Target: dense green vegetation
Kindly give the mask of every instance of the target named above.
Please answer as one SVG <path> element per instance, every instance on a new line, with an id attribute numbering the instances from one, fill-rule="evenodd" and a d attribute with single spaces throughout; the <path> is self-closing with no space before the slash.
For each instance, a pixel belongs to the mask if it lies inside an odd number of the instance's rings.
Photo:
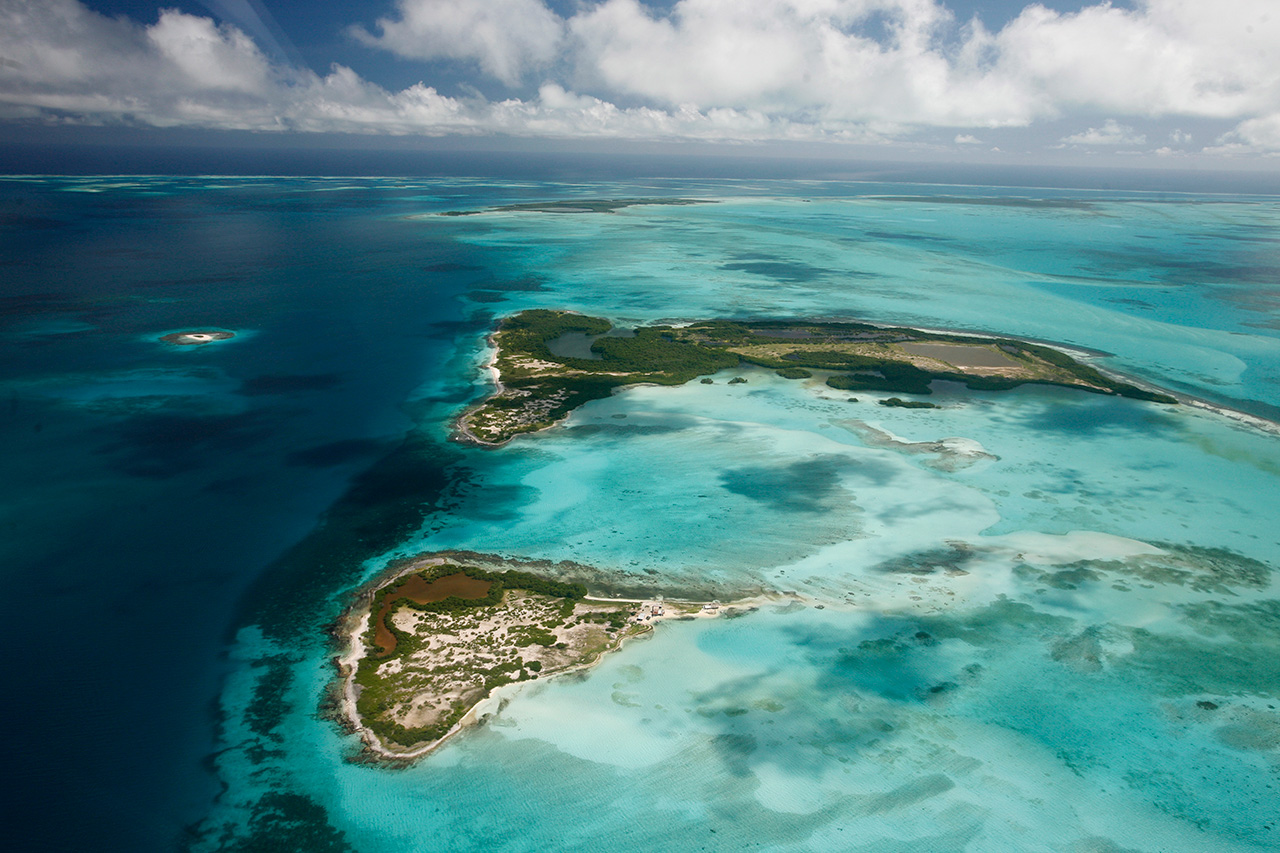
<path id="1" fill-rule="evenodd" d="M 904 333 L 911 330 L 890 329 L 857 322 L 831 323 L 812 323 L 790 320 L 765 320 L 749 321 L 711 320 L 694 323 L 687 327 L 690 332 L 703 336 L 711 342 L 729 345 L 768 343 L 797 343 L 796 331 L 807 333 L 813 341 L 834 338 L 854 340 L 858 339 L 879 340 L 912 340 L 914 336 Z"/>
<path id="2" fill-rule="evenodd" d="M 891 397 L 879 401 L 879 405 L 891 407 L 914 409 L 932 409 L 939 408 L 935 404 L 923 401 L 912 401 L 906 400 L 896 397 Z"/>
<path id="3" fill-rule="evenodd" d="M 583 371 L 596 375 L 586 376 L 573 374 L 557 376 L 564 384 L 547 387 L 572 388 L 602 386 L 615 387 L 620 384 L 642 381 L 676 384 L 738 364 L 737 355 L 678 340 L 670 327 L 658 326 L 638 329 L 634 337 L 604 337 L 613 326 L 606 320 L 569 313 L 535 309 L 504 320 L 500 327 L 504 353 L 510 356 L 502 366 L 505 384 L 519 381 L 531 371 L 521 369 L 516 362 L 520 356 L 559 363 L 572 370 Z M 600 359 L 590 359 L 554 356 L 546 344 L 567 332 L 577 332 L 600 336 L 591 346 Z M 641 374 L 644 378 L 607 376 L 601 373 Z M 547 383 L 548 377 L 538 376 L 537 384 Z"/>
<path id="4" fill-rule="evenodd" d="M 674 383 L 683 383 L 695 377 L 737 365 L 740 361 L 736 355 L 696 344 L 677 341 L 668 327 L 648 327 L 639 329 L 634 338 L 602 337 L 591 348 L 601 354 L 602 361 L 597 363 L 606 369 L 630 372 L 665 374 Z"/>
<path id="5" fill-rule="evenodd" d="M 367 666 L 357 669 L 356 683 L 359 687 L 357 709 L 364 724 L 384 741 L 408 747 L 442 738 L 452 729 L 467 711 L 467 706 L 461 703 L 455 704 L 448 715 L 433 724 L 410 729 L 388 718 L 386 713 L 400 697 L 388 680 L 379 676 L 376 668 Z M 486 694 L 499 686 L 529 679 L 533 676 L 525 672 L 525 662 L 518 657 L 513 660 L 499 663 L 483 671 L 483 682 L 480 689 Z M 534 673 L 541 670 L 540 663 L 536 669 L 529 667 Z"/>
<path id="6" fill-rule="evenodd" d="M 935 375 L 904 362 L 895 362 L 885 361 L 878 364 L 872 369 L 850 374 L 840 374 L 829 377 L 826 384 L 838 390 L 873 390 L 925 395 L 933 393 L 930 384 Z"/>
<path id="7" fill-rule="evenodd" d="M 520 369 L 515 362 L 521 356 L 562 364 L 566 367 L 591 373 L 616 372 L 645 375 L 644 381 L 676 384 L 738 364 L 737 355 L 678 340 L 670 327 L 660 326 L 639 328 L 634 337 L 603 337 L 612 327 L 608 320 L 536 308 L 505 319 L 500 326 L 504 354 L 508 356 L 503 375 L 506 383 L 509 373 L 514 380 L 530 371 Z M 554 356 L 546 344 L 567 332 L 577 332 L 600 336 L 592 345 L 592 351 L 600 355 L 599 360 Z M 601 376 L 583 377 L 571 375 L 575 386 L 589 379 L 614 385 L 637 381 L 633 378 Z M 539 382 L 545 382 L 547 377 L 538 377 Z"/>
<path id="8" fill-rule="evenodd" d="M 454 614 L 494 607 L 501 603 L 506 591 L 518 591 L 564 600 L 558 611 L 561 620 L 572 615 L 574 602 L 584 598 L 588 590 L 581 583 L 569 583 L 522 570 L 491 571 L 477 567 L 446 563 L 418 572 L 428 582 L 458 574 L 490 583 L 487 594 L 479 598 L 447 597 L 439 601 L 420 603 L 401 593 L 404 577 L 380 589 L 370 602 L 371 614 L 385 613 L 383 625 L 396 640 L 394 650 L 378 654 L 376 638 L 378 627 L 372 618 L 364 638 L 369 664 L 357 667 L 355 682 L 358 687 L 356 707 L 364 724 L 386 742 L 409 746 L 442 738 L 466 712 L 464 704 L 458 704 L 443 718 L 432 725 L 411 730 L 389 719 L 389 713 L 403 697 L 402 685 L 379 675 L 377 663 L 395 657 L 407 657 L 426 647 L 430 638 L 399 630 L 390 616 L 403 606 L 426 612 Z M 543 667 L 537 662 L 527 663 L 517 656 L 480 671 L 482 682 L 478 687 L 485 693 L 501 685 L 536 677 Z M 542 625 L 526 625 L 512 630 L 519 647 L 556 645 L 556 637 L 549 629 L 559 622 Z"/>
<path id="9" fill-rule="evenodd" d="M 644 382 L 674 386 L 739 363 L 736 355 L 676 340 L 669 328 L 655 327 L 640 329 L 634 337 L 604 337 L 612 325 L 602 319 L 540 309 L 524 312 L 504 320 L 500 328 L 502 352 L 498 364 L 503 383 L 512 393 L 493 396 L 471 418 L 471 426 L 483 440 L 496 429 L 499 439 L 549 426 L 588 401 L 609 397 L 617 387 Z M 567 331 L 601 336 L 591 345 L 598 359 L 553 356 L 546 344 Z M 529 367 L 529 360 L 563 365 L 564 371 L 551 374 Z"/>
<path id="10" fill-rule="evenodd" d="M 407 746 L 438 739 L 448 732 L 465 711 L 460 708 L 438 723 L 421 728 L 409 729 L 385 717 L 385 713 L 393 703 L 395 695 L 386 681 L 378 675 L 376 667 L 365 666 L 358 668 L 354 680 L 358 688 L 357 709 L 364 724 L 381 739 Z"/>
<path id="11" fill-rule="evenodd" d="M 573 313 L 552 311 L 544 309 L 533 309 L 505 318 L 500 325 L 505 351 L 512 354 L 525 354 L 542 359 L 557 360 L 546 346 L 546 342 L 554 339 L 567 332 L 574 331 L 592 335 L 602 335 L 612 327 L 608 320 Z"/>
<path id="12" fill-rule="evenodd" d="M 743 322 L 714 319 L 685 326 L 646 326 L 630 336 L 611 335 L 608 320 L 538 308 L 503 319 L 499 329 L 498 367 L 505 389 L 462 417 L 463 437 L 497 445 L 519 433 L 536 431 L 556 422 L 587 401 L 608 397 L 617 387 L 639 383 L 679 384 L 745 363 L 771 368 L 786 379 L 809 379 L 817 369 L 828 373 L 826 385 L 842 391 L 880 391 L 913 395 L 930 395 L 932 380 L 956 381 L 973 390 L 1003 390 L 1034 382 L 1170 404 L 1175 398 L 1117 381 L 1057 350 L 1017 340 L 930 332 L 857 323 L 811 323 L 780 320 Z M 591 336 L 593 358 L 555 356 L 547 344 L 569 331 Z M 912 343 L 954 346 L 955 356 L 921 355 L 898 345 Z M 968 366 L 960 358 L 967 352 L 987 359 Z M 955 368 L 943 358 L 957 358 Z"/>

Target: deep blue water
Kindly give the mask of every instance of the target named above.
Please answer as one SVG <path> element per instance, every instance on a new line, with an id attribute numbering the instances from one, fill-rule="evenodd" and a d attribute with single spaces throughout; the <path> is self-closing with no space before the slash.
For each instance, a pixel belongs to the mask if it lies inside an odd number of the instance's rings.
<path id="1" fill-rule="evenodd" d="M 1215 417 L 1042 389 L 1001 396 L 942 389 L 943 414 L 856 410 L 815 390 L 754 374 L 740 397 L 720 384 L 633 392 L 598 404 L 568 428 L 488 453 L 448 444 L 447 420 L 484 389 L 482 340 L 497 314 L 526 307 L 568 307 L 612 317 L 619 325 L 714 316 L 839 316 L 1020 334 L 1110 353 L 1103 366 L 1264 418 L 1280 412 L 1280 305 L 1276 290 L 1278 204 L 1275 199 L 1042 191 L 950 187 L 694 180 L 568 184 L 460 179 L 49 178 L 0 181 L 1 572 L 14 651 L 4 693 L 6 846 L 12 849 L 573 849 L 609 832 L 623 849 L 844 849 L 838 831 L 882 827 L 929 849 L 1116 849 L 1054 846 L 1036 834 L 1108 804 L 1108 833 L 1127 821 L 1186 850 L 1274 845 L 1277 736 L 1273 571 L 1280 457 L 1274 436 Z M 449 546 L 593 563 L 624 576 L 645 566 L 676 583 L 800 585 L 831 609 L 767 613 L 724 626 L 671 632 L 577 684 L 546 685 L 503 719 L 405 774 L 343 763 L 353 744 L 315 714 L 328 672 L 324 630 L 351 590 L 397 551 Z M 1227 551 L 1263 566 L 1261 583 L 1196 598 L 1166 579 L 1070 588 L 1046 566 L 1138 559 L 1119 539 Z M 920 613 L 884 568 L 959 539 L 976 548 L 959 612 Z M 716 198 L 717 205 L 630 208 L 620 214 L 423 217 L 434 212 L 557 198 L 661 196 Z M 910 442 L 969 437 L 1000 459 L 955 473 L 917 447 L 907 455 L 846 425 L 857 418 Z M 1221 652 L 1241 669 L 1216 681 L 1193 672 L 1205 636 L 1252 644 Z M 194 348 L 162 343 L 165 333 L 203 328 L 235 332 L 235 339 Z M 1231 722 L 1206 729 L 1193 702 L 1237 697 Z M 652 848 L 632 825 L 660 813 L 672 832 Z M 891 771 L 883 725 L 914 733 Z M 963 769 L 986 753 L 1011 756 L 980 783 Z M 999 803 L 998 818 L 946 799 L 954 791 Z M 672 710 L 694 701 L 683 717 L 635 716 L 636 702 Z M 1073 815 L 1027 805 L 1057 790 Z M 837 608 L 861 595 L 880 604 L 842 617 Z M 1041 685 L 1049 699 L 1031 702 L 1013 683 Z M 567 734 L 552 724 L 577 715 L 590 721 Z M 736 711 L 789 707 L 771 721 Z M 942 643 L 903 646 L 919 629 Z M 1200 766 L 1202 785 L 1169 779 Z M 643 769 L 671 744 L 663 773 Z M 919 587 L 927 604 L 957 593 Z M 944 739 L 958 751 L 935 768 Z"/>
<path id="2" fill-rule="evenodd" d="M 21 849 L 161 849 L 203 813 L 218 783 L 201 765 L 214 746 L 215 698 L 226 667 L 224 650 L 244 595 L 275 558 L 304 535 L 358 473 L 401 444 L 411 420 L 404 400 L 488 322 L 486 310 L 460 297 L 482 271 L 468 268 L 465 249 L 423 235 L 399 216 L 420 210 L 414 192 L 361 188 L 343 192 L 309 182 L 237 182 L 232 188 L 206 189 L 207 181 L 147 180 L 124 189 L 83 192 L 75 181 L 7 182 L 4 188 L 3 475 L 5 622 L 18 645 L 3 697 L 13 737 L 5 738 L 6 808 L 25 818 L 6 822 Z M 205 325 L 236 331 L 237 339 L 187 350 L 157 341 L 166 332 Z"/>

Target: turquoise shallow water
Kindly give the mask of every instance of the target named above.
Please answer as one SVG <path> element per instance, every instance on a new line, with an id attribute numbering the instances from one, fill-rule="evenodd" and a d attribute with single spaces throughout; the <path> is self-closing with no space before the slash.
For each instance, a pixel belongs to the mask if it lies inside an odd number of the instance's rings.
<path id="1" fill-rule="evenodd" d="M 445 518 L 435 517 L 400 552 L 450 547 L 589 564 L 634 581 L 680 588 L 761 587 L 798 593 L 803 603 L 765 606 L 742 619 L 666 625 L 587 674 L 523 688 L 486 722 L 417 766 L 395 773 L 342 763 L 343 742 L 330 730 L 303 723 L 282 766 L 357 849 L 586 849 L 602 842 L 621 850 L 1262 850 L 1276 845 L 1280 613 L 1272 572 L 1279 559 L 1280 447 L 1274 434 L 1212 414 L 1039 387 L 989 395 L 939 385 L 933 411 L 891 410 L 820 386 L 748 368 L 677 388 L 635 388 L 582 408 L 564 426 L 493 452 L 466 452 L 473 479 Z M 634 207 L 610 216 L 491 214 L 441 225 L 527 289 L 492 289 L 501 309 L 566 306 L 628 324 L 715 316 L 844 316 L 1025 335 L 1112 354 L 1102 365 L 1265 416 L 1277 402 L 1270 204 L 1078 198 L 1044 207 L 842 197 L 755 197 L 743 192 L 700 207 Z M 328 675 L 317 656 L 303 659 L 299 678 L 318 688 Z"/>
<path id="2" fill-rule="evenodd" d="M 635 389 L 584 408 L 564 428 L 489 456 L 477 491 L 520 498 L 502 518 L 489 511 L 425 537 L 419 547 L 459 547 L 579 561 L 628 573 L 658 572 L 675 585 L 749 582 L 801 593 L 806 604 L 771 605 L 741 619 L 666 625 L 588 674 L 528 687 L 488 721 L 415 768 L 395 774 L 341 763 L 342 745 L 330 732 L 312 732 L 303 751 L 316 797 L 362 850 L 424 844 L 431 849 L 577 849 L 604 835 L 622 849 L 864 849 L 1139 850 L 1268 849 L 1276 823 L 1278 606 L 1271 572 L 1277 555 L 1274 439 L 1207 414 L 1040 389 L 988 397 L 954 394 L 940 411 L 896 411 L 753 371 L 747 384 Z M 310 660 L 304 667 L 320 684 L 329 670 Z M 1075 431 L 1034 426 L 1056 420 L 1078 425 Z"/>
<path id="3" fill-rule="evenodd" d="M 546 294 L 531 299 L 538 304 L 575 307 L 626 321 L 715 316 L 854 316 L 907 324 L 947 326 L 1040 338 L 1109 352 L 1114 368 L 1271 414 L 1277 387 L 1274 284 L 1276 272 L 1275 206 L 1218 199 L 1117 202 L 1106 197 L 1048 198 L 1040 208 L 1015 197 L 1026 190 L 971 189 L 984 203 L 963 204 L 964 198 L 916 189 L 910 201 L 880 198 L 893 188 L 864 186 L 859 197 L 726 198 L 707 206 L 627 208 L 612 216 L 491 215 L 461 239 L 495 250 L 511 250 L 514 262 L 547 278 Z"/>
<path id="4" fill-rule="evenodd" d="M 192 849 L 437 850 L 1117 851 L 1269 850 L 1280 844 L 1280 607 L 1273 574 L 1280 563 L 1280 438 L 1264 426 L 1190 406 L 1167 407 L 1046 387 L 987 394 L 936 383 L 932 410 L 904 410 L 753 368 L 720 372 L 711 384 L 634 388 L 581 408 L 564 425 L 491 452 L 447 444 L 449 418 L 488 388 L 483 338 L 495 315 L 530 307 L 572 308 L 629 324 L 729 316 L 818 316 L 979 330 L 1056 341 L 1096 353 L 1097 365 L 1264 418 L 1280 411 L 1280 317 L 1275 289 L 1278 204 L 1270 199 L 823 183 L 657 182 L 587 185 L 469 181 L 138 181 L 123 187 L 85 180 L 21 187 L 27 204 L 68 225 L 8 258 L 25 288 L 6 332 L 13 433 L 28 451 L 11 468 L 53 517 L 115 526 L 92 542 L 136 542 L 110 568 L 131 582 L 96 631 L 202 594 L 207 623 L 161 621 L 186 644 L 160 661 L 145 635 L 116 637 L 165 675 L 184 665 L 208 686 L 163 704 L 164 680 L 137 675 L 119 719 L 186 716 L 192 729 L 164 753 L 175 795 L 145 789 Z M 358 745 L 318 713 L 334 669 L 324 630 L 352 589 L 398 555 L 444 547 L 596 565 L 618 586 L 788 592 L 740 618 L 666 624 L 590 671 L 505 693 L 486 721 L 416 765 L 398 771 L 353 761 Z M 628 207 L 613 214 L 496 213 L 443 219 L 428 213 L 545 199 L 693 195 L 715 204 Z M 172 237 L 152 256 L 122 260 L 106 295 L 58 292 L 127 246 L 135 220 Z M 61 571 L 60 603 L 88 614 L 108 586 L 98 572 Z M 236 330 L 236 340 L 192 351 L 165 350 L 154 337 L 192 324 Z M 166 549 L 201 544 L 194 586 L 157 592 Z M 12 545 L 34 567 L 84 552 L 52 548 L 35 527 Z M 190 242 L 224 247 L 195 283 L 173 279 Z M 149 513 L 164 505 L 170 537 L 148 545 Z M 191 757 L 206 742 L 217 797 Z M 36 516 L 15 488 L 5 507 L 14 519 Z M 94 509 L 108 493 L 137 516 Z M 198 712 L 201 697 L 217 701 L 214 725 Z M 67 245 L 99 250 L 77 267 Z M 195 508 L 209 528 L 192 540 Z"/>

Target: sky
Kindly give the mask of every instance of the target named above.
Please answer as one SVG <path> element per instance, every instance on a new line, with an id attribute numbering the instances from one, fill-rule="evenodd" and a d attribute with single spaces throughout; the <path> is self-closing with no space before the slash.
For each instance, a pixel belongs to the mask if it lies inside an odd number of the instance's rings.
<path id="1" fill-rule="evenodd" d="M 0 130 L 34 133 L 108 127 L 140 137 L 173 129 L 279 135 L 300 140 L 334 134 L 403 139 L 506 139 L 570 145 L 606 141 L 844 147 L 893 155 L 1040 159 L 1045 162 L 1242 163 L 1265 170 L 1280 168 L 1280 4 L 1273 0 L 1136 0 L 1096 3 L 1062 0 L 1027 4 L 1014 0 L 331 0 L 0 0 Z"/>

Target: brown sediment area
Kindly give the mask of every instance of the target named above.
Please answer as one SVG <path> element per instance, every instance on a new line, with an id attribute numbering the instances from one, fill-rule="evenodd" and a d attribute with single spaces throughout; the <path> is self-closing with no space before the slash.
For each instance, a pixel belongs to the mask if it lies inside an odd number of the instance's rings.
<path id="1" fill-rule="evenodd" d="M 374 617 L 375 641 L 380 648 L 374 656 L 381 657 L 391 654 L 396 648 L 397 640 L 387 625 L 387 617 L 402 598 L 418 604 L 425 604 L 441 601 L 453 595 L 463 599 L 477 599 L 487 596 L 493 582 L 472 578 L 460 572 L 428 581 L 420 574 L 410 575 L 387 593 L 382 606 Z"/>

